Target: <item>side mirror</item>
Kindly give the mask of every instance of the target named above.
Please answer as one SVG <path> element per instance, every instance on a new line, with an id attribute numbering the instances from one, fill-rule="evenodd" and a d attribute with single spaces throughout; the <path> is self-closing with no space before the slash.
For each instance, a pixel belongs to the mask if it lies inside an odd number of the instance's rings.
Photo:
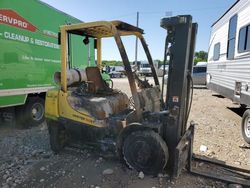
<path id="1" fill-rule="evenodd" d="M 87 35 L 83 40 L 83 42 L 85 45 L 89 44 L 89 37 Z"/>

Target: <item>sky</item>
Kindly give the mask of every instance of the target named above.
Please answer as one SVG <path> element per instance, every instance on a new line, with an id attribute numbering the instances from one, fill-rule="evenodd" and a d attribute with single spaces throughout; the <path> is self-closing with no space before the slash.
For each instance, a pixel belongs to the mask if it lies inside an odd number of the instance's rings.
<path id="1" fill-rule="evenodd" d="M 193 16 L 193 22 L 198 22 L 198 30 L 196 47 L 196 51 L 201 51 L 199 50 L 208 51 L 210 32 L 211 25 L 237 0 L 143 0 L 89 0 L 41 0 L 44 2 L 56 8 L 81 20 L 87 22 L 102 20 L 110 21 L 111 20 L 119 20 L 127 22 L 133 25 L 136 25 L 136 13 L 139 12 L 139 27 L 143 29 L 145 33 L 145 38 L 149 47 L 153 59 L 163 59 L 164 47 L 164 42 L 166 35 L 166 31 L 160 27 L 160 19 L 166 16 L 173 15 L 171 16 L 189 14 Z M 121 60 L 120 55 L 113 39 L 106 39 L 103 41 L 102 52 L 102 60 Z M 135 60 L 135 37 L 127 37 L 123 40 L 130 62 Z M 138 56 L 138 60 L 143 60 L 147 58 L 142 50 L 139 44 Z"/>

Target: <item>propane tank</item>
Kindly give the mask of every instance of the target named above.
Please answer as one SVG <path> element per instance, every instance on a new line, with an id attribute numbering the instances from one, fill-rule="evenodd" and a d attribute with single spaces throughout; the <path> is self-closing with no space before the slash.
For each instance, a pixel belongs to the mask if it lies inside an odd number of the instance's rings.
<path id="1" fill-rule="evenodd" d="M 71 70 L 67 70 L 67 86 L 69 86 L 73 84 L 74 83 L 80 82 L 87 81 L 87 77 L 85 69 L 84 70 L 82 69 L 69 69 Z M 61 72 L 59 71 L 57 72 L 55 72 L 54 76 L 54 80 L 56 84 L 60 85 L 61 83 Z"/>

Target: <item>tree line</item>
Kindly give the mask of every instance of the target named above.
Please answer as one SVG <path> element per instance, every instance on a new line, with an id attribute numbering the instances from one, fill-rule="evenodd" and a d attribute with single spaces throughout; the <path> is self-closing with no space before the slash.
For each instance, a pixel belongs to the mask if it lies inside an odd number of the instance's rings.
<path id="1" fill-rule="evenodd" d="M 206 62 L 207 60 L 207 56 L 208 56 L 207 52 L 203 51 L 197 51 L 199 52 L 195 52 L 194 61 L 194 65 L 198 64 L 196 63 L 199 62 Z M 122 61 L 112 60 L 103 60 L 102 63 L 104 66 L 123 66 L 123 65 Z M 154 61 L 158 61 L 159 68 L 162 64 L 163 66 L 163 60 L 161 60 L 158 59 Z M 130 62 L 130 64 L 133 64 L 133 62 Z M 168 65 L 168 62 L 167 63 Z"/>

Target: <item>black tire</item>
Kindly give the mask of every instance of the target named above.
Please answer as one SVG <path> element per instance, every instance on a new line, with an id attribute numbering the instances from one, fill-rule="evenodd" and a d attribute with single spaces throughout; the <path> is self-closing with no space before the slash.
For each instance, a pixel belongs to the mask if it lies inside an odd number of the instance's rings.
<path id="1" fill-rule="evenodd" d="M 66 132 L 66 131 L 63 125 L 62 126 L 59 122 L 51 120 L 47 120 L 48 130 L 49 130 L 50 142 L 50 146 L 52 151 L 57 154 L 58 153 L 61 151 L 62 151 L 66 144 L 67 139 Z"/>
<path id="2" fill-rule="evenodd" d="M 249 144 L 250 144 L 250 110 L 246 110 L 244 114 L 243 115 L 241 125 L 241 129 L 242 135 L 245 141 Z"/>
<path id="3" fill-rule="evenodd" d="M 162 172 L 166 165 L 169 157 L 168 149 L 166 144 L 160 136 L 160 135 L 151 130 L 145 130 L 143 131 L 137 131 L 133 132 L 125 138 L 122 149 L 124 159 L 127 164 L 132 168 L 136 169 L 137 171 L 141 171 L 148 175 L 155 175 L 159 173 L 160 172 Z"/>
<path id="4" fill-rule="evenodd" d="M 17 126 L 20 128 L 27 128 L 33 126 L 37 126 L 44 122 L 45 120 L 45 102 L 43 98 L 39 97 L 29 97 L 24 105 L 16 107 Z"/>
<path id="5" fill-rule="evenodd" d="M 246 104 L 240 104 L 240 108 L 244 109 L 248 107 L 247 106 Z"/>

